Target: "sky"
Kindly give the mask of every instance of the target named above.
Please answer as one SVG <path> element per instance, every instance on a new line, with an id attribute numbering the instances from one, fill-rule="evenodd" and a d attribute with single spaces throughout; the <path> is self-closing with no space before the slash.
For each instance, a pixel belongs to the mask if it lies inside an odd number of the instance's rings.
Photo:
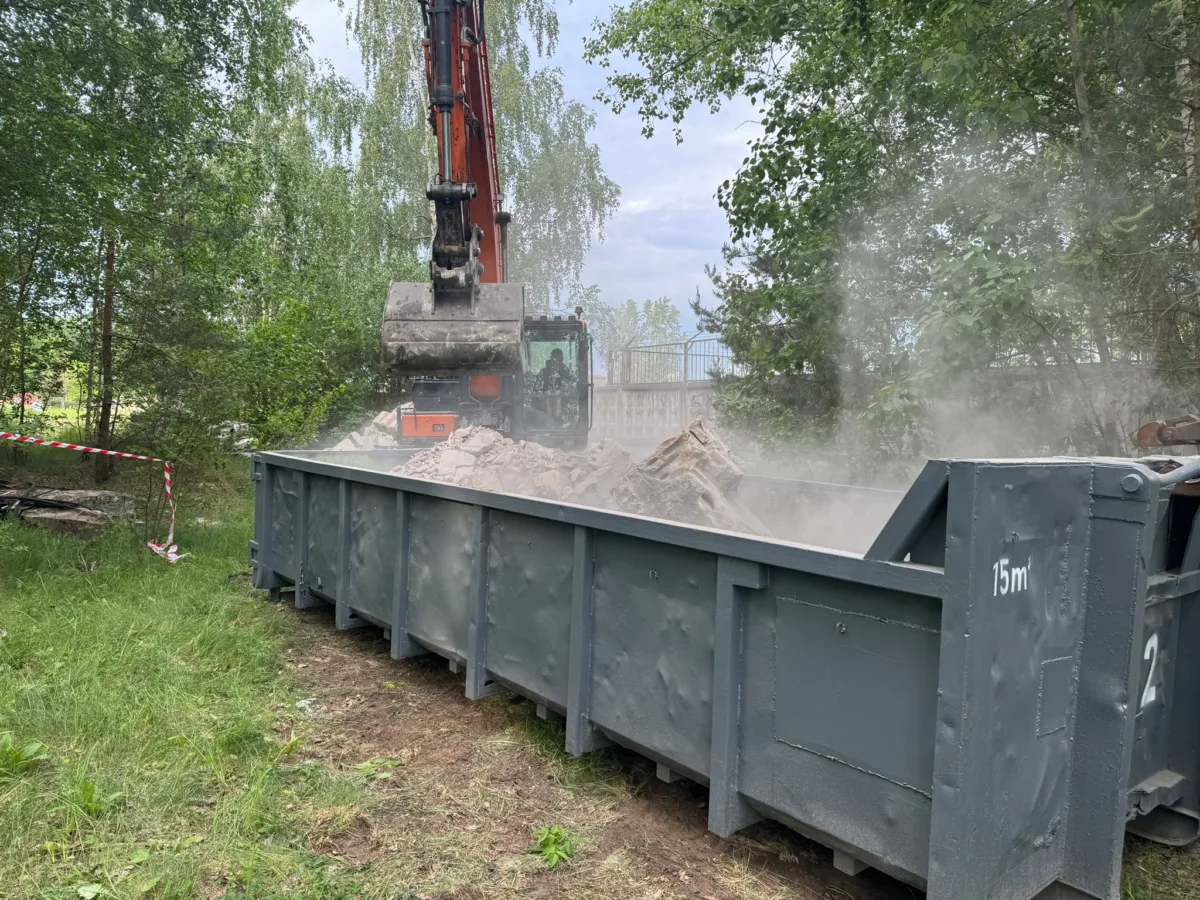
<path id="1" fill-rule="evenodd" d="M 592 140 L 600 147 L 603 169 L 622 189 L 620 205 L 606 225 L 604 241 L 593 245 L 585 261 L 582 283 L 599 285 L 601 299 L 609 304 L 667 296 L 680 307 L 685 328 L 695 325 L 688 304 L 698 290 L 705 305 L 712 303 L 711 285 L 704 266 L 721 263 L 721 249 L 728 236 L 727 223 L 714 198 L 718 185 L 737 171 L 750 140 L 758 133 L 751 106 L 742 99 L 711 115 L 705 110 L 693 110 L 683 122 L 683 144 L 677 144 L 669 123 L 648 140 L 641 135 L 641 121 L 633 109 L 618 116 L 592 98 L 604 83 L 603 71 L 582 61 L 583 42 L 596 19 L 606 17 L 611 0 L 579 0 L 559 4 L 560 39 L 555 55 L 541 63 L 561 67 L 568 96 L 590 107 L 597 118 Z M 362 69 L 357 47 L 348 45 L 344 15 L 333 0 L 298 0 L 293 13 L 311 31 L 313 56 L 328 60 L 339 74 L 362 84 Z"/>

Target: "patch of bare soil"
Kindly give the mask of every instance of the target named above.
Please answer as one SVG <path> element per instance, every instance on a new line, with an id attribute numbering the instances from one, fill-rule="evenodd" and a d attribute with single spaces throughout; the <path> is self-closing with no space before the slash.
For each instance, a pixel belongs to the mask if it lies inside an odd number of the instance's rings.
<path id="1" fill-rule="evenodd" d="M 368 777 L 372 801 L 369 807 L 335 812 L 312 824 L 308 846 L 344 864 L 361 868 L 367 881 L 386 888 L 388 896 L 437 900 L 482 900 L 486 898 L 580 898 L 584 900 L 750 900 L 887 900 L 920 896 L 917 892 L 871 870 L 853 879 L 832 869 L 831 852 L 778 826 L 763 823 L 725 841 L 707 832 L 707 789 L 684 780 L 668 785 L 654 778 L 652 765 L 638 755 L 615 748 L 573 760 L 562 751 L 562 726 L 536 719 L 532 703 L 506 696 L 471 703 L 463 695 L 463 679 L 436 656 L 393 662 L 377 629 L 337 633 L 329 614 L 283 610 L 301 621 L 301 642 L 289 652 L 292 666 L 315 700 L 296 755 Z M 550 871 L 538 856 L 525 853 L 535 828 L 556 823 L 577 837 L 575 859 Z"/>

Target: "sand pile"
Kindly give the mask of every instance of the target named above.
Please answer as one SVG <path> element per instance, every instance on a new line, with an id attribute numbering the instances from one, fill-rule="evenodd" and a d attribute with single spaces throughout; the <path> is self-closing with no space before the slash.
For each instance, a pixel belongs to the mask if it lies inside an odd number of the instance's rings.
<path id="1" fill-rule="evenodd" d="M 420 454 L 392 471 L 404 475 L 448 482 L 466 487 L 519 494 L 588 505 L 608 506 L 609 492 L 630 467 L 629 454 L 616 441 L 602 440 L 581 454 L 546 447 L 533 442 L 509 440 L 493 430 L 481 427 L 467 427 L 456 430 L 447 440 Z"/>
<path id="2" fill-rule="evenodd" d="M 735 500 L 743 475 L 727 447 L 697 420 L 676 436 L 663 443 L 643 461 L 632 466 L 628 452 L 613 440 L 602 440 L 583 453 L 572 453 L 525 441 L 514 442 L 487 428 L 473 427 L 458 429 L 450 438 L 393 470 L 397 474 L 446 482 L 472 488 L 511 493 L 616 510 L 735 531 L 767 534 L 758 519 Z"/>

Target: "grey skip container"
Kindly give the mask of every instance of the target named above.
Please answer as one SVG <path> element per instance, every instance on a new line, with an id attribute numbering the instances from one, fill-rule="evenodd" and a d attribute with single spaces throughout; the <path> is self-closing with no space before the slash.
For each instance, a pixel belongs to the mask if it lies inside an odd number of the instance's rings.
<path id="1" fill-rule="evenodd" d="M 1146 461 L 1087 459 L 930 461 L 863 556 L 517 496 L 479 491 L 371 470 L 364 454 L 262 453 L 253 457 L 257 519 L 249 556 L 257 588 L 294 588 L 297 607 L 333 604 L 337 627 L 382 626 L 396 659 L 432 651 L 465 668 L 468 698 L 511 689 L 566 717 L 567 751 L 579 755 L 613 741 L 655 760 L 666 777 L 676 772 L 710 787 L 709 828 L 724 837 L 766 816 L 833 848 L 837 867 L 852 872 L 869 865 L 927 891 L 930 900 L 1118 897 L 1124 830 L 1180 845 L 1196 837 L 1200 776 L 1200 497 L 1190 492 L 1195 464 L 1164 476 Z"/>

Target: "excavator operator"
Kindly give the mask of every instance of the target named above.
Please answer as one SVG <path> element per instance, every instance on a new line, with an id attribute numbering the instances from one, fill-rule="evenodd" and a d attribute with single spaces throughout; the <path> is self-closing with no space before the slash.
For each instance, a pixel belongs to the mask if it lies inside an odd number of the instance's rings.
<path id="1" fill-rule="evenodd" d="M 546 362 L 540 376 L 542 392 L 555 393 L 563 391 L 574 383 L 574 374 L 565 363 L 563 351 L 558 348 L 554 348 Z"/>
<path id="2" fill-rule="evenodd" d="M 574 389 L 576 384 L 576 375 L 566 363 L 562 349 L 554 348 L 537 377 L 527 405 L 527 424 L 538 423 L 532 427 L 556 430 L 574 426 L 579 414 L 577 393 Z"/>

